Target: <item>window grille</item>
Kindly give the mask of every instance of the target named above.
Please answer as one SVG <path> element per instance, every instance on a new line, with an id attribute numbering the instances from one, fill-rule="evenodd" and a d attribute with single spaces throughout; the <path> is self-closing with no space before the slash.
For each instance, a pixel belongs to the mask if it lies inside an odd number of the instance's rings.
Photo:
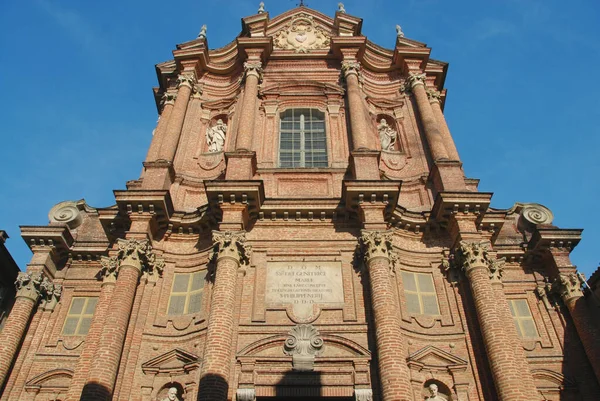
<path id="1" fill-rule="evenodd" d="M 402 276 L 406 301 L 407 309 L 410 314 L 431 315 L 439 315 L 439 309 L 437 300 L 437 296 L 433 282 L 433 278 L 431 274 L 416 273 L 403 271 Z"/>
<path id="2" fill-rule="evenodd" d="M 86 335 L 90 328 L 94 312 L 97 304 L 98 298 L 94 297 L 76 297 L 72 298 L 70 307 L 62 331 L 63 335 Z"/>
<path id="3" fill-rule="evenodd" d="M 328 163 L 326 143 L 325 120 L 325 114 L 315 109 L 289 109 L 281 114 L 280 129 L 279 166 L 283 168 L 306 168 L 327 167 Z"/>
<path id="4" fill-rule="evenodd" d="M 200 311 L 202 306 L 202 300 L 206 271 L 191 273 L 177 273 L 174 275 L 170 298 L 169 297 L 168 315 L 179 315 L 196 313 Z"/>

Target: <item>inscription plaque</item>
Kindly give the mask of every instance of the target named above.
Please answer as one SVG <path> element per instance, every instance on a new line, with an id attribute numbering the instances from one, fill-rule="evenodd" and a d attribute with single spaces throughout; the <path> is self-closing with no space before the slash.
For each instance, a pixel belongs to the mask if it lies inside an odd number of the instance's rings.
<path id="1" fill-rule="evenodd" d="M 300 305 L 323 304 L 339 304 L 344 302 L 342 277 L 341 262 L 267 262 L 266 292 L 266 303 L 271 304 L 287 304 Z"/>

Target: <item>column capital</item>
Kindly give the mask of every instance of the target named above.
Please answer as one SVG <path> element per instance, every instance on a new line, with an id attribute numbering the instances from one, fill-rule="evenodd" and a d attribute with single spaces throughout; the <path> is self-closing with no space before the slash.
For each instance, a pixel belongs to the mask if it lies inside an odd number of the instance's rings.
<path id="1" fill-rule="evenodd" d="M 102 257 L 100 275 L 103 277 L 104 283 L 115 283 L 120 268 L 124 265 L 130 266 L 136 268 L 140 273 L 144 272 L 150 275 L 158 274 L 161 277 L 165 265 L 164 260 L 156 257 L 149 240 L 127 239 L 118 239 L 117 245 L 118 247 L 117 254 L 110 257 Z"/>
<path id="2" fill-rule="evenodd" d="M 443 263 L 449 267 L 456 267 L 468 273 L 474 269 L 483 268 L 488 271 L 490 280 L 494 283 L 501 283 L 501 279 L 503 275 L 505 262 L 505 258 L 495 258 L 495 252 L 492 252 L 490 243 L 486 241 L 475 242 L 461 241 L 454 253 L 454 259 L 451 259 L 451 263 Z"/>
<path id="3" fill-rule="evenodd" d="M 552 285 L 552 289 L 562 297 L 564 303 L 573 298 L 577 298 L 583 296 L 582 286 L 584 281 L 580 272 L 574 272 L 576 273 L 561 274 L 556 278 Z"/>
<path id="4" fill-rule="evenodd" d="M 249 76 L 253 76 L 257 77 L 259 81 L 261 81 L 263 76 L 263 69 L 262 62 L 259 60 L 251 60 L 253 61 L 248 61 L 244 62 L 244 74 L 246 78 Z"/>
<path id="5" fill-rule="evenodd" d="M 374 258 L 385 258 L 389 260 L 393 260 L 392 235 L 392 231 L 374 231 L 362 230 L 360 240 L 361 249 L 366 262 Z"/>
<path id="6" fill-rule="evenodd" d="M 179 88 L 182 86 L 187 86 L 191 89 L 193 89 L 196 82 L 196 79 L 194 74 L 190 72 L 186 73 L 180 73 L 177 79 L 177 87 Z"/>
<path id="7" fill-rule="evenodd" d="M 251 253 L 251 247 L 246 242 L 246 231 L 213 231 L 213 241 L 214 243 L 213 256 L 217 262 L 220 258 L 230 258 L 236 260 L 238 264 L 249 264 L 249 261 Z"/>
<path id="8" fill-rule="evenodd" d="M 160 105 L 163 107 L 168 104 L 174 105 L 172 104 L 174 104 L 177 97 L 177 93 L 172 91 L 166 91 L 161 97 Z"/>
<path id="9" fill-rule="evenodd" d="M 441 104 L 441 92 L 435 89 L 427 89 L 426 92 L 430 103 L 436 103 Z"/>
<path id="10" fill-rule="evenodd" d="M 353 74 L 357 76 L 358 78 L 360 71 L 360 66 L 361 68 L 360 62 L 359 62 L 355 60 L 344 60 L 341 64 L 341 70 L 344 78 L 348 77 L 348 76 Z"/>
<path id="11" fill-rule="evenodd" d="M 408 83 L 410 88 L 413 89 L 416 85 L 421 85 L 425 86 L 426 76 L 426 74 L 422 73 L 413 72 L 409 72 L 407 79 L 407 83 Z"/>
<path id="12" fill-rule="evenodd" d="M 39 300 L 44 308 L 44 309 L 53 310 L 62 294 L 62 286 L 58 284 L 55 284 L 44 275 L 44 273 L 38 272 L 31 273 L 27 272 L 19 272 L 15 284 L 17 291 L 16 297 L 22 297 L 30 299 L 36 304 Z"/>

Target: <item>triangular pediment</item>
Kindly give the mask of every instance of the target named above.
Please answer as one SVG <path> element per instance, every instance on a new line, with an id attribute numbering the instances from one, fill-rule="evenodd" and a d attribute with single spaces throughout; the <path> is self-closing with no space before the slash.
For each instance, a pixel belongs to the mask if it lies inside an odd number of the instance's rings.
<path id="1" fill-rule="evenodd" d="M 427 346 L 409 356 L 407 360 L 409 364 L 415 365 L 432 369 L 443 369 L 465 367 L 467 366 L 468 362 L 454 355 L 433 346 Z"/>
<path id="2" fill-rule="evenodd" d="M 142 369 L 145 374 L 151 373 L 158 374 L 167 374 L 184 373 L 199 368 L 199 357 L 186 351 L 177 348 L 158 356 L 142 364 Z"/>

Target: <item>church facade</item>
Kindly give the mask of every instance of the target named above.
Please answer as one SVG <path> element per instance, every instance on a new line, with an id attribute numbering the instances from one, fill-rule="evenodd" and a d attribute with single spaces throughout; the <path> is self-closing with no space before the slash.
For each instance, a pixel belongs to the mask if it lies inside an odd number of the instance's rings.
<path id="1" fill-rule="evenodd" d="M 582 289 L 584 281 L 568 257 L 581 238 L 581 230 L 555 227 L 551 211 L 538 204 L 517 204 L 506 210 L 490 208 L 492 193 L 478 192 L 476 179 L 467 178 L 443 114 L 447 63 L 430 58 L 431 49 L 397 31 L 396 47 L 389 50 L 369 41 L 361 32 L 362 19 L 348 15 L 342 5 L 333 18 L 302 6 L 272 18 L 263 10 L 242 20 L 242 33 L 226 47 L 210 50 L 204 28 L 196 40 L 177 45 L 172 60 L 156 65 L 159 84 L 154 93 L 160 115 L 140 178 L 115 191 L 116 205 L 97 209 L 83 202 L 65 201 L 51 209 L 47 226 L 22 226 L 22 235 L 34 253 L 26 272 L 19 273 L 15 304 L 0 334 L 0 388 L 2 400 L 204 400 L 327 400 L 331 401 L 460 400 L 600 400 L 600 335 L 591 300 Z"/>

